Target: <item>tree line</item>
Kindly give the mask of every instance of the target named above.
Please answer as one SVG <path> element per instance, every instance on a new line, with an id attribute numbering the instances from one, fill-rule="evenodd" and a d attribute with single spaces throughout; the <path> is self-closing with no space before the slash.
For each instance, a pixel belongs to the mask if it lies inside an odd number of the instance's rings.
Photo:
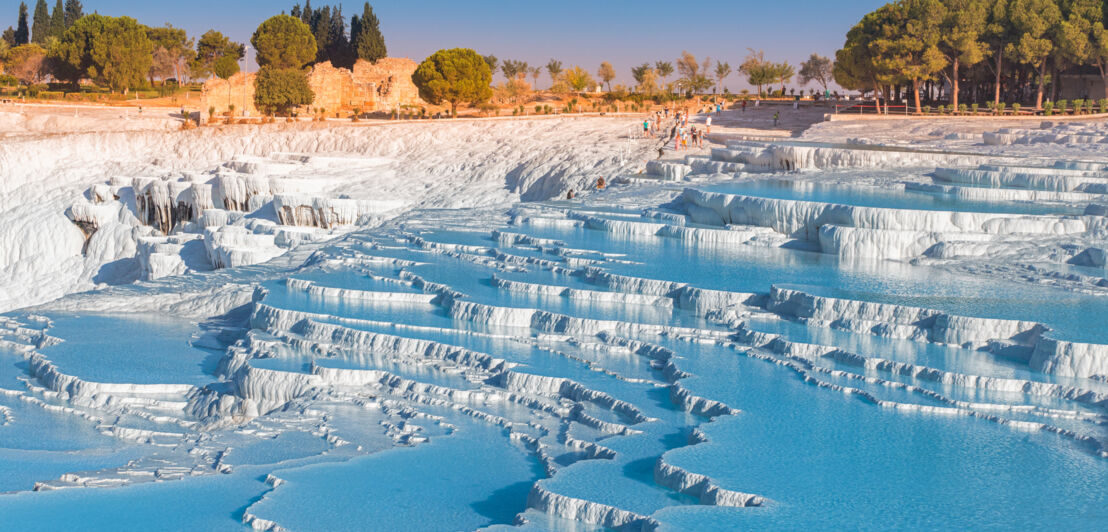
<path id="1" fill-rule="evenodd" d="M 83 79 L 88 79 L 113 91 L 123 91 L 154 83 L 155 78 L 176 80 L 204 78 L 214 75 L 225 79 L 239 71 L 238 62 L 245 57 L 245 44 L 232 41 L 219 31 L 211 30 L 196 39 L 189 37 L 185 30 L 168 24 L 162 27 L 146 26 L 129 17 L 113 17 L 96 14 L 85 15 L 80 0 L 57 0 L 52 12 L 44 0 L 38 0 L 31 20 L 25 2 L 20 2 L 16 27 L 6 29 L 0 37 L 0 61 L 8 74 L 30 87 L 48 80 L 75 85 Z M 384 38 L 379 29 L 379 22 L 369 3 L 365 2 L 361 15 L 351 16 L 349 34 L 340 6 L 313 9 L 308 1 L 302 9 L 299 5 L 293 7 L 294 18 L 307 26 L 316 46 L 306 64 L 329 61 L 340 67 L 351 67 L 358 58 L 375 62 L 387 55 Z"/>
<path id="2" fill-rule="evenodd" d="M 866 15 L 847 33 L 845 46 L 835 54 L 834 80 L 846 89 L 874 91 L 879 97 L 893 98 L 902 86 L 911 86 L 917 113 L 921 106 L 921 88 L 935 81 L 945 81 L 950 87 L 949 98 L 954 109 L 961 109 L 966 98 L 975 103 L 991 94 L 994 107 L 999 107 L 1003 101 L 1033 101 L 1035 108 L 1042 108 L 1048 85 L 1052 96 L 1057 95 L 1062 80 L 1060 74 L 1075 67 L 1095 67 L 1105 84 L 1105 97 L 1108 97 L 1108 33 L 1105 29 L 1108 7 L 1104 0 L 897 0 Z"/>

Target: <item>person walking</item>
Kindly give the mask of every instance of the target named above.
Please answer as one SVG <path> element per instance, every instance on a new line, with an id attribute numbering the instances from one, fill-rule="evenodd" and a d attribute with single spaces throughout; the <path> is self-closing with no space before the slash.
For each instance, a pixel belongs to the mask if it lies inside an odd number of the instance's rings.
<path id="1" fill-rule="evenodd" d="M 743 99 L 741 103 L 741 112 L 744 113 L 746 109 L 748 101 L 745 99 Z"/>
<path id="2" fill-rule="evenodd" d="M 710 134 L 711 125 L 712 123 L 712 118 L 713 117 L 709 116 L 706 119 L 706 132 Z"/>
<path id="3" fill-rule="evenodd" d="M 776 111 L 773 116 L 774 123 L 774 127 L 777 127 L 779 119 L 779 111 Z"/>

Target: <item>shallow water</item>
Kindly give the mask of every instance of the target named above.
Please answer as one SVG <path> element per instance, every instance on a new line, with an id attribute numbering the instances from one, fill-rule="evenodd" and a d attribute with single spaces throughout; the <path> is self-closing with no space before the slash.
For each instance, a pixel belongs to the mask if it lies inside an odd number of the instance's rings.
<path id="1" fill-rule="evenodd" d="M 1104 528 L 1108 461 L 1097 453 L 1108 436 L 1102 404 L 1068 396 L 996 391 L 972 384 L 957 384 L 741 344 L 737 328 L 777 334 L 784 341 L 836 347 L 861 358 L 908 363 L 940 372 L 1067 386 L 1104 394 L 1104 382 L 1038 373 L 1025 363 L 977 350 L 819 327 L 750 307 L 726 323 L 681 307 L 674 294 L 651 294 L 667 304 L 633 302 L 593 276 L 597 271 L 717 290 L 765 294 L 774 286 L 799 289 L 809 294 L 926 307 L 963 315 L 1040 321 L 1059 338 L 1107 343 L 1108 298 L 893 261 L 846 261 L 813 251 L 756 245 L 718 246 L 659 236 L 622 236 L 574 225 L 559 209 L 531 204 L 528 213 L 571 222 L 487 227 L 461 213 L 426 213 L 420 225 L 469 226 L 474 231 L 382 229 L 358 231 L 328 245 L 292 278 L 359 292 L 324 297 L 290 287 L 283 272 L 262 283 L 252 325 L 242 319 L 218 337 L 241 340 L 226 352 L 211 349 L 213 334 L 190 321 L 121 315 L 51 314 L 47 333 L 65 341 L 35 350 L 65 373 L 94 383 L 191 384 L 264 410 L 251 422 L 221 417 L 222 427 L 201 431 L 200 415 L 175 403 L 199 404 L 196 396 L 160 397 L 170 404 L 148 405 L 135 395 L 81 397 L 80 411 L 100 415 L 96 421 L 48 410 L 21 397 L 64 406 L 66 398 L 35 385 L 23 355 L 0 350 L 0 407 L 0 492 L 26 489 L 66 473 L 113 469 L 140 455 L 191 468 L 182 480 L 0 496 L 1 529 L 243 529 L 251 515 L 292 530 L 383 529 L 452 530 L 511 525 L 527 518 L 530 529 L 584 529 L 630 523 L 670 530 L 839 528 Z M 660 463 L 709 477 L 712 486 L 765 498 L 761 508 L 714 507 L 655 478 Z M 804 199 L 915 203 L 920 198 L 812 187 Z M 119 440 L 104 433 L 115 425 L 184 434 L 165 446 Z M 421 302 L 373 302 L 371 293 L 424 293 L 437 296 Z M 496 229 L 557 242 L 507 244 L 493 236 Z M 596 520 L 604 507 L 631 513 L 622 524 Z M 527 283 L 543 293 L 508 291 L 492 279 Z M 630 207 L 604 216 L 653 223 Z M 366 333 L 376 333 L 373 349 L 350 342 Z M 565 499 L 541 508 L 536 490 Z M 471 302 L 494 312 L 465 314 L 456 309 Z M 306 313 L 264 323 L 263 312 L 283 313 Z M 516 323 L 512 309 L 537 309 Z M 571 516 L 572 500 L 592 505 Z"/>

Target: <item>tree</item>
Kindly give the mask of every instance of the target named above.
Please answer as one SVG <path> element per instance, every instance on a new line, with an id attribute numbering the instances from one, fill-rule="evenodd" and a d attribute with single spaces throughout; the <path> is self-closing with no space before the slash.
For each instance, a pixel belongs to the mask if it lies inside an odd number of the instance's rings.
<path id="1" fill-rule="evenodd" d="M 922 111 L 919 93 L 920 80 L 930 79 L 947 66 L 945 58 L 938 48 L 941 23 L 945 16 L 945 7 L 937 0 L 902 0 L 894 4 L 889 4 L 890 9 L 883 11 L 884 17 L 879 38 L 874 41 L 873 45 L 878 52 L 879 63 L 889 71 L 895 73 L 898 79 L 911 82 L 913 87 L 914 101 L 918 113 Z"/>
<path id="2" fill-rule="evenodd" d="M 154 47 L 153 63 L 151 71 L 151 79 L 156 75 L 164 79 L 172 75 L 180 82 L 182 75 L 182 70 L 186 61 L 191 54 L 193 43 L 184 29 L 174 27 L 167 23 L 164 27 L 146 28 L 147 35 Z"/>
<path id="3" fill-rule="evenodd" d="M 331 45 L 330 41 L 331 31 L 331 20 L 332 18 L 330 6 L 324 6 L 313 13 L 309 26 L 317 46 L 316 56 L 314 62 L 320 63 L 328 60 L 327 52 Z"/>
<path id="4" fill-rule="evenodd" d="M 655 64 L 655 71 L 657 75 L 662 79 L 663 84 L 665 83 L 669 76 L 673 74 L 674 70 L 673 66 L 670 62 L 666 61 L 657 61 Z"/>
<path id="5" fill-rule="evenodd" d="M 717 81 L 717 87 L 718 91 L 722 91 L 722 81 L 732 73 L 732 67 L 726 62 L 716 62 L 715 76 Z"/>
<path id="6" fill-rule="evenodd" d="M 437 51 L 422 62 L 412 76 L 412 80 L 419 90 L 419 97 L 437 106 L 443 102 L 451 103 L 451 116 L 456 116 L 457 105 L 464 102 L 473 105 L 485 102 L 492 96 L 491 84 L 492 74 L 487 61 L 471 49 L 456 48 Z"/>
<path id="7" fill-rule="evenodd" d="M 642 63 L 644 64 L 634 67 L 632 67 L 631 70 L 632 75 L 637 84 L 642 84 L 645 76 L 647 72 L 653 71 L 653 67 L 648 63 Z"/>
<path id="8" fill-rule="evenodd" d="M 703 64 L 698 63 L 694 55 L 684 50 L 681 57 L 676 62 L 678 72 L 682 77 L 679 82 L 692 92 L 700 92 L 711 87 L 712 83 L 707 76 L 710 66 L 710 58 L 706 58 Z"/>
<path id="9" fill-rule="evenodd" d="M 287 115 L 294 107 L 309 105 L 314 101 L 314 94 L 311 89 L 305 72 L 297 68 L 278 68 L 270 65 L 261 67 L 255 80 L 255 88 L 254 101 L 257 108 L 268 114 L 278 114 Z"/>
<path id="10" fill-rule="evenodd" d="M 2 34 L 2 36 L 0 36 L 0 40 L 3 40 L 7 44 L 9 48 L 15 46 L 15 31 L 10 25 Z"/>
<path id="11" fill-rule="evenodd" d="M 367 1 L 364 5 L 362 16 L 359 20 L 359 35 L 357 39 L 356 54 L 357 58 L 366 60 L 374 63 L 387 56 L 387 50 L 384 38 L 379 29 L 379 22 L 370 5 Z"/>
<path id="12" fill-rule="evenodd" d="M 987 50 L 986 44 L 980 39 L 985 30 L 987 10 L 987 0 L 945 0 L 947 8 L 946 15 L 942 23 L 938 48 L 944 55 L 950 67 L 949 74 L 944 70 L 943 75 L 951 84 L 952 105 L 954 109 L 959 109 L 960 90 L 959 86 L 961 66 L 972 67 L 984 60 Z"/>
<path id="13" fill-rule="evenodd" d="M 488 65 L 490 69 L 490 71 L 495 73 L 498 70 L 499 60 L 495 55 L 490 54 L 482 57 Z"/>
<path id="14" fill-rule="evenodd" d="M 80 18 L 65 33 L 54 48 L 50 52 L 50 56 L 57 61 L 56 68 L 61 78 L 76 82 L 82 77 L 87 77 L 106 85 L 113 91 L 126 90 L 142 83 L 151 66 L 153 46 L 147 36 L 145 28 L 131 17 L 110 17 L 94 14 Z"/>
<path id="15" fill-rule="evenodd" d="M 506 80 L 512 80 L 526 75 L 528 68 L 528 64 L 524 61 L 510 60 L 506 59 L 502 62 L 501 69 Z"/>
<path id="16" fill-rule="evenodd" d="M 773 83 L 777 81 L 774 64 L 768 61 L 764 57 L 764 51 L 758 50 L 748 49 L 748 54 L 739 68 L 739 71 L 746 75 L 748 79 L 748 83 L 757 87 L 758 95 L 762 95 L 762 87 Z"/>
<path id="17" fill-rule="evenodd" d="M 78 20 L 84 16 L 83 7 L 80 0 L 66 0 L 64 12 L 64 20 L 66 29 L 71 28 L 76 22 Z"/>
<path id="18" fill-rule="evenodd" d="M 656 71 L 647 64 L 642 65 L 648 68 L 645 70 L 640 72 L 636 77 L 636 81 L 638 82 L 637 89 L 640 93 L 647 95 L 652 95 L 659 91 Z"/>
<path id="19" fill-rule="evenodd" d="M 537 91 L 537 85 L 542 72 L 542 69 L 539 67 L 530 67 L 529 72 L 532 77 L 535 88 Z"/>
<path id="20" fill-rule="evenodd" d="M 1057 31 L 1062 19 L 1060 8 L 1055 0 L 1010 0 L 1010 22 L 1018 38 L 1010 50 L 1019 62 L 1036 68 L 1040 72 L 1036 98 L 1036 108 L 1041 107 L 1046 73 L 1047 60 L 1054 51 L 1054 35 Z"/>
<path id="21" fill-rule="evenodd" d="M 64 10 L 62 0 L 57 0 L 52 11 L 50 23 L 50 36 L 60 38 L 66 29 Z"/>
<path id="22" fill-rule="evenodd" d="M 231 56 L 227 55 L 223 55 L 216 60 L 213 65 L 213 73 L 222 80 L 227 81 L 228 95 L 228 101 L 230 104 L 231 96 L 231 86 L 229 80 L 230 77 L 239 72 L 238 62 Z"/>
<path id="23" fill-rule="evenodd" d="M 795 68 L 787 62 L 780 63 L 772 63 L 772 72 L 774 81 L 782 84 L 781 91 L 783 95 L 785 91 L 785 86 L 795 75 Z"/>
<path id="24" fill-rule="evenodd" d="M 48 75 L 47 61 L 47 51 L 38 44 L 24 44 L 11 49 L 7 55 L 7 73 L 13 76 L 26 85 L 30 86 L 41 82 Z"/>
<path id="25" fill-rule="evenodd" d="M 349 41 L 346 35 L 346 22 L 342 14 L 341 5 L 334 8 L 331 15 L 328 39 L 328 46 L 326 55 L 334 66 L 339 67 L 352 68 L 356 58 L 351 50 Z"/>
<path id="26" fill-rule="evenodd" d="M 225 55 L 233 56 L 237 61 L 245 56 L 245 48 L 243 44 L 234 42 L 216 30 L 209 30 L 202 35 L 196 45 L 196 56 L 190 65 L 191 75 L 198 77 L 205 77 L 211 74 L 213 65 L 216 60 Z"/>
<path id="27" fill-rule="evenodd" d="M 50 35 L 50 18 L 49 9 L 45 0 L 37 0 L 33 17 L 32 32 L 32 37 L 31 42 L 38 44 L 44 44 Z"/>
<path id="28" fill-rule="evenodd" d="M 1060 59 L 1077 64 L 1090 64 L 1097 67 L 1105 85 L 1105 97 L 1108 98 L 1108 34 L 1105 30 L 1105 23 L 1108 18 L 1108 10 L 1102 0 L 1069 0 L 1063 4 L 1065 11 L 1057 36 L 1057 45 L 1060 49 Z"/>
<path id="29" fill-rule="evenodd" d="M 832 61 L 828 58 L 815 54 L 811 54 L 808 60 L 800 64 L 801 68 L 799 72 L 801 83 L 805 85 L 815 80 L 826 92 L 828 84 L 832 79 Z"/>
<path id="30" fill-rule="evenodd" d="M 21 1 L 19 8 L 17 25 L 14 36 L 15 40 L 15 46 L 26 44 L 30 43 L 30 31 L 28 25 L 28 9 L 25 3 Z"/>
<path id="31" fill-rule="evenodd" d="M 550 59 L 546 65 L 546 69 L 551 79 L 552 85 L 556 83 L 560 74 L 562 73 L 562 62 L 554 59 Z"/>
<path id="32" fill-rule="evenodd" d="M 565 71 L 564 75 L 566 82 L 572 90 L 579 92 L 586 90 L 591 85 L 595 83 L 590 74 L 585 70 L 579 66 L 575 66 Z"/>
<path id="33" fill-rule="evenodd" d="M 270 66 L 276 69 L 299 69 L 316 58 L 317 46 L 316 41 L 309 27 L 301 21 L 288 15 L 276 15 L 261 23 L 250 40 L 257 52 L 258 66 Z"/>
<path id="34" fill-rule="evenodd" d="M 609 62 L 605 61 L 601 63 L 601 64 L 598 70 L 597 75 L 599 79 L 608 86 L 609 93 L 611 90 L 611 82 L 616 76 L 615 70 Z"/>
<path id="35" fill-rule="evenodd" d="M 984 39 L 991 51 L 992 59 L 990 66 L 995 76 L 995 88 L 994 105 L 999 106 L 1001 95 L 1001 82 L 1005 53 L 1011 49 L 1011 44 L 1016 39 L 1009 20 L 1009 2 L 1005 0 L 993 0 L 987 13 L 987 19 Z"/>

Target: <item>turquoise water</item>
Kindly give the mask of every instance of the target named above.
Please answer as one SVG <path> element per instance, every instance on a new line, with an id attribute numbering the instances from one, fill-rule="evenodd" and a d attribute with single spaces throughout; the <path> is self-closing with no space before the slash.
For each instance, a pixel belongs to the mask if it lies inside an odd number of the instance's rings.
<path id="1" fill-rule="evenodd" d="M 417 292 L 400 282 L 414 275 L 461 293 L 458 299 L 498 307 L 533 308 L 586 319 L 689 328 L 660 335 L 646 330 L 600 335 L 548 331 L 450 315 L 447 297 L 431 303 L 383 303 L 319 297 L 287 289 L 285 272 L 274 271 L 261 303 L 275 308 L 313 313 L 320 322 L 464 348 L 511 362 L 513 374 L 571 379 L 553 391 L 503 388 L 508 374 L 433 358 L 431 351 L 360 350 L 324 342 L 261 351 L 245 365 L 305 379 L 313 367 L 334 370 L 380 370 L 414 384 L 411 389 L 333 382 L 302 391 L 250 423 L 200 429 L 193 413 L 137 406 L 131 413 L 85 405 L 100 422 L 47 410 L 21 397 L 64 406 L 65 400 L 34 388 L 23 355 L 0 350 L 0 406 L 8 408 L 0 432 L 0 492 L 20 491 L 0 496 L 0 529 L 243 530 L 248 513 L 291 530 L 452 530 L 508 527 L 524 516 L 532 529 L 596 529 L 545 515 L 527 502 L 534 485 L 565 498 L 616 508 L 658 523 L 663 530 L 800 529 L 1103 529 L 1108 521 L 1108 463 L 1095 444 L 1045 430 L 1015 428 L 1007 420 L 1030 421 L 1108 442 L 1103 406 L 1064 398 L 997 392 L 862 368 L 828 359 L 800 360 L 732 343 L 730 326 L 679 308 L 508 292 L 493 285 L 492 278 L 602 292 L 609 291 L 564 260 L 565 255 L 594 257 L 601 271 L 721 290 L 766 293 L 776 284 L 821 295 L 928 307 L 966 315 L 1043 321 L 1061 338 L 1108 343 L 1106 298 L 916 265 L 875 261 L 847 262 L 811 251 L 753 246 L 698 245 L 667 237 L 621 237 L 585 228 L 541 228 L 525 223 L 500 229 L 562 242 L 554 248 L 501 245 L 480 222 L 434 213 L 481 231 L 364 230 L 331 243 L 316 258 L 352 258 L 346 265 L 316 261 L 292 275 L 325 286 L 372 291 Z M 39 351 L 65 373 L 101 383 L 189 383 L 227 394 L 247 393 L 217 375 L 223 351 L 198 346 L 207 331 L 194 321 L 122 315 L 55 314 L 48 333 L 66 341 Z M 904 362 L 962 374 L 1064 384 L 1103 393 L 1106 383 L 1042 375 L 1022 363 L 980 351 L 817 328 L 762 312 L 740 317 L 747 327 L 798 342 L 834 346 L 864 357 Z M 199 462 L 194 477 L 114 488 L 28 493 L 36 481 L 118 467 L 140 456 L 180 464 L 183 455 Z M 762 508 L 718 508 L 655 481 L 658 461 L 710 477 L 713 485 L 766 498 Z M 167 448 L 125 442 L 102 433 L 112 423 L 193 435 Z M 560 268 L 497 259 L 497 253 L 471 249 L 456 257 L 417 246 L 415 236 L 427 242 L 495 248 L 499 253 L 550 260 Z M 676 393 L 727 405 L 738 413 L 712 418 L 683 411 Z M 809 198 L 900 201 L 814 187 Z M 296 325 L 252 333 L 268 341 L 300 340 Z M 977 403 L 953 412 L 923 412 L 919 407 L 950 408 L 954 401 Z M 181 417 L 181 425 L 143 417 L 138 412 Z M 200 456 L 222 453 L 223 475 Z M 623 341 L 645 342 L 655 350 L 622 349 Z M 377 258 L 411 259 L 417 265 L 403 266 Z M 496 396 L 486 401 L 465 395 L 477 390 Z M 620 218 L 646 221 L 628 208 Z M 434 392 L 415 392 L 422 384 L 438 387 Z"/>
<path id="2" fill-rule="evenodd" d="M 759 179 L 719 183 L 703 187 L 705 190 L 758 197 L 833 203 L 865 207 L 966 212 L 1030 214 L 1083 214 L 1084 206 L 1053 205 L 1028 202 L 968 200 L 941 194 L 905 189 L 903 183 L 879 186 L 822 184 L 805 181 Z"/>

